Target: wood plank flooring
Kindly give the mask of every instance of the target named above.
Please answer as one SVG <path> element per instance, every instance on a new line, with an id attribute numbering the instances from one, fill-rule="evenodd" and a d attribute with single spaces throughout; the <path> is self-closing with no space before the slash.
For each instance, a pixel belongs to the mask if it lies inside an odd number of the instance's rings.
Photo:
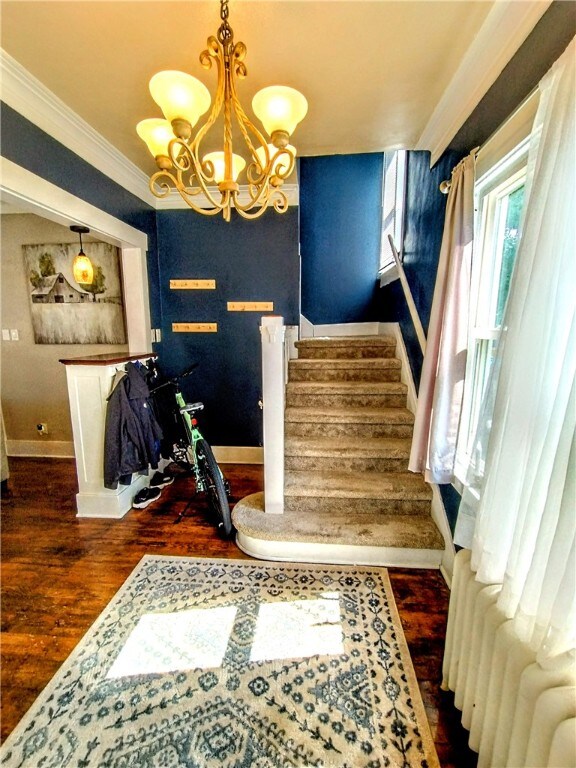
<path id="1" fill-rule="evenodd" d="M 7 494 L 3 494 L 1 515 L 2 537 L 1 592 L 1 740 L 5 739 L 145 553 L 226 558 L 248 558 L 233 542 L 221 540 L 209 518 L 207 507 L 199 496 L 190 507 L 190 515 L 177 525 L 172 524 L 194 490 L 191 479 L 180 476 L 162 491 L 161 499 L 144 510 L 131 510 L 123 520 L 80 519 L 75 516 L 76 473 L 73 459 L 11 459 Z M 474 768 L 477 757 L 466 747 L 467 734 L 459 723 L 459 713 L 454 709 L 452 695 L 440 691 L 441 667 L 449 592 L 439 572 L 389 568 L 392 585 L 441 763 L 446 768 Z M 262 466 L 253 465 L 224 465 L 224 470 L 231 483 L 234 501 L 263 488 Z"/>

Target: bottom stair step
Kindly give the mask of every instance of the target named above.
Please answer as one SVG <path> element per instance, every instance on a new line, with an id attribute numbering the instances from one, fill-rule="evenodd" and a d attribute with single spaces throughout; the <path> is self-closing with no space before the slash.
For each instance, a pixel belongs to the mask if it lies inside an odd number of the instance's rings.
<path id="1" fill-rule="evenodd" d="M 443 539 L 430 514 L 414 515 L 375 515 L 363 514 L 358 520 L 348 512 L 311 512 L 303 513 L 286 511 L 281 515 L 264 513 L 264 496 L 262 492 L 245 497 L 233 509 L 233 523 L 241 536 L 268 541 L 339 545 L 357 547 L 435 550 L 441 555 L 444 549 Z"/>

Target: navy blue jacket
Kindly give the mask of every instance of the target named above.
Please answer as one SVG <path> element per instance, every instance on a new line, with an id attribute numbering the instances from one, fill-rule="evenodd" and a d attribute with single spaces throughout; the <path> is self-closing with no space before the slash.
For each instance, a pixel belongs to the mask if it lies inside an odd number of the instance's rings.
<path id="1" fill-rule="evenodd" d="M 162 432 L 152 409 L 145 368 L 141 368 L 132 363 L 127 363 L 125 372 L 118 372 L 114 380 L 107 404 L 104 453 L 104 487 L 115 490 L 119 482 L 125 485 L 130 485 L 132 473 L 147 473 L 148 467 L 157 468 L 160 455 L 160 443 Z"/>

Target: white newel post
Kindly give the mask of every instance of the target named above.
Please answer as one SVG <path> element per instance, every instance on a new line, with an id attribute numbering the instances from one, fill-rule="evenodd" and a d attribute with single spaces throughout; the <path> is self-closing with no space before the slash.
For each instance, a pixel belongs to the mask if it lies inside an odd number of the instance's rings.
<path id="1" fill-rule="evenodd" d="M 284 426 L 285 380 L 284 341 L 285 331 L 283 318 L 276 316 L 264 316 L 261 320 L 263 411 L 264 478 L 265 513 L 282 514 L 284 510 Z"/>

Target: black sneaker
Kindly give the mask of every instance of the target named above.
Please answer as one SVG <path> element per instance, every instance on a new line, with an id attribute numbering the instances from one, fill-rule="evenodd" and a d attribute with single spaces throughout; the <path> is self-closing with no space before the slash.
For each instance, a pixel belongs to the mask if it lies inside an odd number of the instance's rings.
<path id="1" fill-rule="evenodd" d="M 155 501 L 160 497 L 161 493 L 160 488 L 144 488 L 136 494 L 133 501 L 132 508 L 143 509 Z"/>
<path id="2" fill-rule="evenodd" d="M 157 488 L 161 489 L 174 482 L 174 477 L 170 475 L 161 473 L 162 472 L 156 472 L 151 479 L 150 484 L 150 488 Z"/>

